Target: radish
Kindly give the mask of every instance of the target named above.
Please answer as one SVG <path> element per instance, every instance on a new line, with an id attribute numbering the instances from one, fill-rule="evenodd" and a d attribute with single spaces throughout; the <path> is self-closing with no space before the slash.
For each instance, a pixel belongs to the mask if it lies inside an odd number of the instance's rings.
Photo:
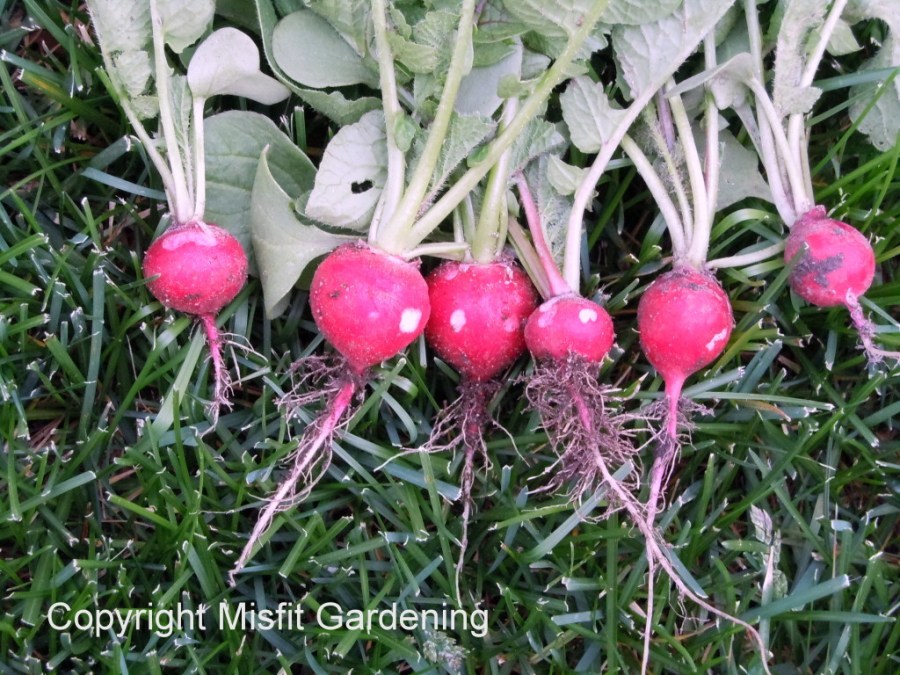
<path id="1" fill-rule="evenodd" d="M 308 393 L 289 392 L 278 404 L 291 415 L 301 406 L 326 398 L 325 407 L 316 420 L 307 427 L 288 461 L 290 469 L 260 515 L 241 554 L 230 573 L 231 582 L 248 561 L 256 544 L 268 528 L 277 513 L 293 504 L 313 487 L 330 462 L 332 440 L 337 432 L 353 414 L 353 400 L 364 391 L 370 368 L 399 353 L 422 334 L 430 315 L 428 288 L 416 264 L 389 255 L 361 243 L 349 243 L 337 248 L 323 260 L 313 275 L 310 293 L 310 305 L 317 327 L 341 356 L 343 363 L 328 365 L 322 359 L 314 357 L 298 361 L 293 367 L 306 385 L 311 381 L 317 387 Z"/>
<path id="2" fill-rule="evenodd" d="M 271 106 L 290 95 L 284 86 L 259 71 L 259 53 L 250 37 L 230 27 L 210 33 L 192 53 L 186 75 L 176 75 L 170 64 L 167 50 L 180 54 L 207 33 L 215 12 L 212 2 L 190 13 L 182 13 L 180 3 L 142 2 L 134 6 L 89 0 L 88 4 L 111 89 L 162 180 L 168 207 L 168 228 L 148 247 L 142 266 L 148 289 L 165 307 L 197 316 L 203 326 L 213 362 L 213 395 L 209 411 L 214 427 L 221 406 L 228 404 L 229 377 L 221 354 L 223 341 L 216 325 L 215 315 L 238 294 L 247 281 L 248 259 L 239 241 L 222 227 L 205 222 L 206 196 L 206 173 L 204 135 L 204 109 L 209 97 L 225 94 L 245 96 Z M 155 138 L 145 124 L 158 117 Z M 221 59 L 222 53 L 241 53 L 240 59 Z"/>
<path id="3" fill-rule="evenodd" d="M 870 363 L 879 363 L 886 357 L 897 359 L 900 353 L 881 349 L 874 343 L 875 325 L 864 314 L 859 299 L 870 287 L 875 275 L 875 256 L 871 245 L 864 235 L 853 227 L 841 221 L 828 218 L 824 207 L 817 206 L 802 215 L 792 227 L 785 243 L 784 257 L 786 264 L 797 259 L 789 278 L 791 288 L 806 301 L 818 307 L 832 307 L 842 305 L 848 309 L 864 350 Z"/>
<path id="4" fill-rule="evenodd" d="M 808 151 L 810 135 L 804 120 L 822 92 L 813 85 L 818 67 L 848 5 L 847 0 L 837 0 L 819 5 L 814 11 L 808 3 L 786 3 L 785 16 L 777 37 L 772 94 L 766 89 L 765 49 L 755 0 L 745 0 L 749 51 L 735 56 L 719 67 L 709 69 L 675 89 L 686 89 L 706 81 L 723 82 L 731 94 L 724 97 L 723 104 L 733 107 L 748 132 L 766 175 L 775 207 L 789 232 L 784 243 L 710 263 L 715 267 L 750 265 L 783 252 L 785 264 L 797 260 L 789 278 L 790 287 L 807 302 L 820 307 L 847 306 L 870 365 L 887 358 L 900 359 L 900 353 L 885 351 L 874 344 L 875 326 L 864 314 L 858 299 L 872 284 L 875 272 L 875 256 L 871 245 L 862 233 L 846 223 L 827 217 L 825 207 L 816 205 Z M 746 86 L 748 95 L 739 94 L 737 85 Z"/>
<path id="5" fill-rule="evenodd" d="M 246 282 L 248 271 L 247 257 L 239 241 L 231 234 L 219 226 L 198 221 L 171 227 L 148 247 L 143 260 L 143 274 L 148 279 L 147 288 L 165 307 L 197 316 L 202 323 L 210 351 L 214 374 L 214 389 L 213 406 L 228 404 L 226 392 L 230 381 L 221 355 L 222 341 L 216 325 L 216 314 L 236 297 Z"/>
<path id="6" fill-rule="evenodd" d="M 475 457 L 477 453 L 487 460 L 483 431 L 491 419 L 487 407 L 501 385 L 494 378 L 525 353 L 524 325 L 537 304 L 537 296 L 526 274 L 511 260 L 502 258 L 486 264 L 451 261 L 443 263 L 427 276 L 431 315 L 425 330 L 426 341 L 439 357 L 459 371 L 462 376 L 459 399 L 438 414 L 431 438 L 421 450 L 428 452 L 462 449 L 464 454 L 460 483 L 460 498 L 462 502 L 460 552 L 456 567 L 456 591 L 459 598 L 459 581 L 468 544 L 468 523 L 471 515 Z"/>
<path id="7" fill-rule="evenodd" d="M 526 345 L 536 364 L 525 379 L 525 391 L 530 407 L 538 413 L 551 445 L 560 459 L 544 473 L 552 476 L 545 489 L 554 490 L 571 483 L 571 498 L 576 499 L 597 488 L 597 484 L 615 480 L 607 465 L 621 466 L 633 459 L 636 451 L 630 440 L 631 433 L 625 426 L 627 417 L 616 412 L 608 405 L 607 398 L 613 389 L 599 384 L 600 366 L 616 340 L 612 318 L 603 307 L 575 293 L 562 274 L 551 253 L 544 225 L 527 182 L 522 174 L 518 174 L 516 180 L 520 201 L 532 238 L 528 242 L 516 225 L 511 229 L 521 254 L 533 262 L 529 267 L 545 300 L 529 317 L 524 332 Z M 630 486 L 620 493 L 637 507 L 636 486 Z"/>
<path id="8" fill-rule="evenodd" d="M 650 191 L 659 208 L 671 240 L 673 269 L 653 281 L 639 300 L 637 323 L 642 351 L 664 382 L 664 401 L 650 408 L 648 414 L 662 417 L 649 474 L 648 497 L 639 526 L 651 542 L 657 514 L 663 501 L 662 494 L 680 451 L 680 429 L 689 423 L 686 413 L 697 407 L 683 400 L 682 391 L 686 379 L 714 362 L 726 348 L 734 323 L 731 304 L 707 260 L 718 196 L 720 164 L 719 139 L 720 119 L 714 96 L 709 91 L 701 111 L 705 128 L 702 159 L 692 127 L 692 120 L 676 86 L 672 82 L 666 91 L 659 92 L 654 103 L 643 112 L 649 143 L 659 161 L 654 163 L 631 137 L 625 134 L 621 144 Z M 683 591 L 683 583 L 665 555 L 648 555 L 648 572 L 650 588 L 644 636 L 642 672 L 648 668 L 654 599 L 653 581 L 656 564 L 660 565 Z M 691 599 L 705 609 L 744 627 L 760 648 L 763 668 L 768 673 L 765 645 L 756 629 L 714 607 L 694 593 Z M 704 37 L 703 49 L 707 72 L 716 69 L 716 45 L 713 31 Z M 665 170 L 662 178 L 656 169 Z"/>

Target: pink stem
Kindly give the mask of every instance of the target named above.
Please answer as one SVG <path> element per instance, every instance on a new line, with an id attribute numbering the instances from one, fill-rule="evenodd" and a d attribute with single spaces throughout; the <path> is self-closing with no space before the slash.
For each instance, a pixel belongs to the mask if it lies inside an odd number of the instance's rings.
<path id="1" fill-rule="evenodd" d="M 860 341 L 870 364 L 878 364 L 886 358 L 893 359 L 900 359 L 900 352 L 893 352 L 879 348 L 874 342 L 875 326 L 873 322 L 866 317 L 858 298 L 854 293 L 848 292 L 845 300 L 845 304 L 849 310 L 851 318 L 859 336 Z"/>
<path id="2" fill-rule="evenodd" d="M 298 482 L 303 478 L 324 447 L 331 441 L 357 390 L 356 379 L 348 378 L 342 385 L 321 416 L 308 426 L 294 455 L 294 462 L 289 473 L 283 480 L 275 494 L 260 513 L 240 556 L 229 574 L 229 583 L 234 586 L 236 574 L 241 571 L 252 556 L 254 548 L 270 525 L 278 512 L 290 506 L 293 500 Z"/>
<path id="3" fill-rule="evenodd" d="M 556 264 L 549 247 L 544 229 L 542 225 L 537 207 L 524 176 L 520 172 L 516 175 L 515 179 L 520 195 L 521 202 L 532 237 L 533 243 L 538 257 L 550 283 L 550 289 L 553 297 L 572 293 L 574 291 L 565 280 Z"/>
<path id="4" fill-rule="evenodd" d="M 205 332 L 207 343 L 210 351 L 213 368 L 214 385 L 213 390 L 213 401 L 212 405 L 216 412 L 221 405 L 228 405 L 227 391 L 229 386 L 229 378 L 222 354 L 222 340 L 216 324 L 216 317 L 212 314 L 204 314 L 199 317 Z"/>

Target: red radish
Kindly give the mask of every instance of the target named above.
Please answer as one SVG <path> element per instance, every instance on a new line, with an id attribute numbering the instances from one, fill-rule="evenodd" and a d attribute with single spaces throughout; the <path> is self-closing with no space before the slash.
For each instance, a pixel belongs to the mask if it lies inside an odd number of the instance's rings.
<path id="1" fill-rule="evenodd" d="M 486 264 L 447 262 L 435 269 L 427 278 L 432 314 L 425 330 L 426 339 L 439 356 L 452 365 L 467 379 L 474 381 L 485 381 L 491 379 L 525 352 L 524 325 L 536 304 L 536 294 L 528 278 L 517 264 L 507 261 Z"/>
<path id="2" fill-rule="evenodd" d="M 143 271 L 149 291 L 166 307 L 198 316 L 203 324 L 212 358 L 215 384 L 213 410 L 217 412 L 219 405 L 227 405 L 228 377 L 221 354 L 222 341 L 216 325 L 216 314 L 227 304 L 233 300 L 246 283 L 248 268 L 247 256 L 238 240 L 220 226 L 199 221 L 172 226 L 147 249 L 143 262 Z"/>
<path id="3" fill-rule="evenodd" d="M 900 354 L 880 349 L 874 343 L 875 327 L 863 312 L 859 299 L 870 287 L 875 275 L 875 258 L 873 249 L 867 238 L 855 228 L 841 221 L 828 218 L 824 207 L 817 206 L 801 216 L 792 227 L 785 244 L 784 258 L 787 263 L 799 257 L 789 279 L 792 289 L 807 302 L 820 307 L 847 306 L 863 347 L 870 362 L 877 363 L 886 357 L 897 358 Z"/>
<path id="4" fill-rule="evenodd" d="M 421 334 L 429 318 L 428 288 L 416 265 L 360 244 L 347 244 L 336 249 L 319 266 L 313 277 L 310 293 L 310 304 L 315 322 L 324 336 L 347 361 L 351 369 L 361 376 L 367 369 L 400 352 Z"/>
<path id="5" fill-rule="evenodd" d="M 613 346 L 615 338 L 612 320 L 606 310 L 585 298 L 573 294 L 554 297 L 544 303 L 530 316 L 525 329 L 525 338 L 529 351 L 535 359 L 547 359 L 564 360 L 570 354 L 575 354 L 592 363 L 600 363 Z"/>
<path id="6" fill-rule="evenodd" d="M 734 324 L 730 301 L 721 286 L 712 274 L 685 266 L 673 270 L 656 279 L 640 298 L 638 309 L 638 327 L 641 347 L 647 358 L 664 379 L 668 409 L 665 433 L 673 441 L 677 431 L 677 408 L 684 382 L 691 375 L 712 362 L 723 352 Z"/>
<path id="7" fill-rule="evenodd" d="M 526 274 L 512 261 L 502 259 L 488 264 L 446 262 L 429 274 L 427 280 L 432 312 L 425 330 L 426 340 L 438 355 L 461 373 L 460 398 L 440 412 L 435 422 L 432 437 L 421 450 L 431 452 L 462 448 L 465 454 L 460 483 L 460 498 L 463 504 L 460 553 L 456 569 L 456 591 L 459 598 L 459 579 L 468 542 L 468 523 L 471 511 L 471 494 L 474 477 L 474 460 L 476 452 L 487 455 L 482 433 L 489 422 L 488 404 L 500 385 L 493 378 L 510 365 L 525 352 L 524 325 L 537 304 L 537 296 Z"/>
<path id="8" fill-rule="evenodd" d="M 294 371 L 300 373 L 301 384 L 314 384 L 309 392 L 290 392 L 279 402 L 289 416 L 301 406 L 327 399 L 323 411 L 306 429 L 290 459 L 291 469 L 262 511 L 239 558 L 230 573 L 231 583 L 250 558 L 254 548 L 278 511 L 287 508 L 313 487 L 330 462 L 331 444 L 336 432 L 352 416 L 353 402 L 365 386 L 370 368 L 399 353 L 422 334 L 430 315 L 428 287 L 416 264 L 385 253 L 361 243 L 350 243 L 337 248 L 322 261 L 313 276 L 310 294 L 310 304 L 317 327 L 345 361 L 341 366 L 327 366 L 319 357 L 310 357 L 295 364 Z"/>

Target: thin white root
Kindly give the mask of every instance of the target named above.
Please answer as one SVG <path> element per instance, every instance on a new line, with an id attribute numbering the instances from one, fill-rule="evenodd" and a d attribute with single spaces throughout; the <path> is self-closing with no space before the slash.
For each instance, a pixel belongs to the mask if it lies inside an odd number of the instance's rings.
<path id="1" fill-rule="evenodd" d="M 850 313 L 851 319 L 858 334 L 861 346 L 870 364 L 875 365 L 879 364 L 886 360 L 900 361 L 900 352 L 896 352 L 882 349 L 875 344 L 875 325 L 865 314 L 857 296 L 849 291 L 844 301 Z"/>
<path id="2" fill-rule="evenodd" d="M 289 458 L 292 466 L 276 491 L 262 510 L 237 561 L 228 575 L 229 584 L 235 586 L 235 575 L 242 570 L 255 552 L 256 547 L 270 526 L 278 512 L 288 509 L 303 499 L 315 485 L 324 473 L 330 463 L 332 439 L 351 416 L 347 414 L 357 390 L 357 383 L 352 379 L 346 379 L 321 415 L 307 427 L 296 450 Z"/>

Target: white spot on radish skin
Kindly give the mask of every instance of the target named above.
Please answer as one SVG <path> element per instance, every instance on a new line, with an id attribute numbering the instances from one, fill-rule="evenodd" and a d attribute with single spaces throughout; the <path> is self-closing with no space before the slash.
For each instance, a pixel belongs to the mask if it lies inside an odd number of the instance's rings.
<path id="1" fill-rule="evenodd" d="M 596 322 L 598 317 L 597 313 L 594 309 L 584 308 L 579 311 L 579 319 L 582 324 L 586 324 L 590 322 Z"/>
<path id="2" fill-rule="evenodd" d="M 456 309 L 450 316 L 450 324 L 453 331 L 457 333 L 460 332 L 466 323 L 466 316 L 464 310 L 460 309 Z"/>
<path id="3" fill-rule="evenodd" d="M 519 323 L 515 318 L 509 318 L 504 321 L 503 325 L 504 331 L 511 333 L 517 330 Z"/>
<path id="4" fill-rule="evenodd" d="M 399 329 L 401 333 L 414 333 L 418 327 L 422 314 L 421 310 L 413 308 L 405 308 L 401 314 Z"/>
<path id="5" fill-rule="evenodd" d="M 728 329 L 724 329 L 716 334 L 705 346 L 708 351 L 714 351 L 716 348 L 718 343 L 722 341 L 727 337 L 728 333 Z"/>

